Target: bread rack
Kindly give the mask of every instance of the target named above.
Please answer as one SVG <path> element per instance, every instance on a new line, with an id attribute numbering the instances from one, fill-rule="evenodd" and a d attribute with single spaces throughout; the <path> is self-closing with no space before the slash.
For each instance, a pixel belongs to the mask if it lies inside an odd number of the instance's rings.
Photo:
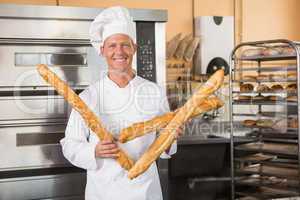
<path id="1" fill-rule="evenodd" d="M 300 87 L 300 76 L 299 72 L 300 66 L 300 43 L 294 41 L 283 39 L 274 40 L 258 41 L 241 43 L 234 48 L 231 54 L 229 91 L 230 93 L 229 111 L 231 143 L 231 185 L 232 183 L 231 199 L 271 199 L 300 196 L 300 134 L 299 130 L 300 118 L 300 112 L 298 102 L 300 102 Z M 239 84 L 248 83 L 258 86 L 262 84 L 278 84 L 287 85 L 291 83 L 296 83 L 298 87 L 295 92 L 289 92 L 283 91 L 279 92 L 269 91 L 263 92 L 252 91 L 243 92 L 239 91 Z M 266 127 L 255 125 L 249 127 L 245 127 L 245 132 L 241 133 L 235 132 L 234 124 L 241 122 L 249 117 L 256 122 L 261 119 L 267 121 L 266 119 L 275 121 L 272 126 Z M 275 80 L 268 78 L 264 80 L 243 80 L 244 74 L 256 74 L 256 76 L 264 75 L 270 77 L 275 74 L 284 75 L 283 77 Z M 283 122 L 288 123 L 290 119 L 295 118 L 298 125 L 298 128 L 289 128 L 287 124 L 282 130 L 274 129 L 278 117 Z M 251 141 L 243 144 L 235 144 L 236 138 L 243 138 Z M 287 101 L 287 97 L 293 95 L 297 96 L 296 101 Z M 277 95 L 281 99 L 274 101 L 267 97 L 273 95 Z M 249 100 L 239 100 L 242 95 L 249 95 Z M 295 77 L 290 78 L 286 75 L 290 72 L 295 72 Z M 255 100 L 255 95 L 263 95 L 262 100 Z M 245 54 L 246 51 L 251 52 L 259 52 L 255 55 Z M 292 53 L 284 54 L 284 49 L 291 50 Z"/>

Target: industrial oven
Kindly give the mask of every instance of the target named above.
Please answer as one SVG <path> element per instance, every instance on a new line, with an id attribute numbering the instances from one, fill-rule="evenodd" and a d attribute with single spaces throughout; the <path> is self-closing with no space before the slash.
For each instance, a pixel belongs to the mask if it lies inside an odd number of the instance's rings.
<path id="1" fill-rule="evenodd" d="M 46 83 L 39 76 L 35 68 L 37 64 L 42 63 L 46 64 L 78 93 L 79 93 L 91 83 L 97 81 L 107 69 L 104 60 L 98 55 L 90 44 L 88 34 L 89 26 L 93 19 L 101 12 L 102 8 L 89 8 L 50 6 L 32 6 L 8 5 L 2 4 L 0 8 L 0 106 L 1 110 L 0 119 L 0 199 L 10 200 L 45 199 L 70 199 L 75 200 L 84 198 L 85 178 L 85 172 L 71 165 L 64 159 L 59 142 L 63 136 L 69 113 L 71 109 L 61 96 L 60 96 Z M 167 19 L 167 12 L 162 10 L 131 9 L 130 11 L 136 24 L 138 50 L 135 58 L 134 67 L 138 74 L 165 87 L 165 23 Z"/>

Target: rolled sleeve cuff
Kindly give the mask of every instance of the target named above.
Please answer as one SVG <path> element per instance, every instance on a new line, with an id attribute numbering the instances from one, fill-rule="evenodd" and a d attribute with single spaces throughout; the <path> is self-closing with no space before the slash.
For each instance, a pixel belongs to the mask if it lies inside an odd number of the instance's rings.
<path id="1" fill-rule="evenodd" d="M 160 157 L 160 158 L 165 159 L 170 159 L 171 157 L 171 155 L 175 154 L 177 151 L 177 141 L 175 140 L 171 146 L 168 153 L 167 152 L 163 152 Z"/>

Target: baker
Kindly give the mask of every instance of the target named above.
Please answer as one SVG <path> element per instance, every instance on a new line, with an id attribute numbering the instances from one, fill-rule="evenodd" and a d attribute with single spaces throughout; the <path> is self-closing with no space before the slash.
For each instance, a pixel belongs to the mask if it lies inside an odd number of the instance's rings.
<path id="1" fill-rule="evenodd" d="M 136 75 L 132 67 L 132 61 L 137 49 L 134 23 L 127 9 L 122 7 L 112 7 L 102 11 L 95 19 L 92 23 L 89 30 L 92 45 L 94 46 L 98 54 L 104 57 L 106 61 L 108 70 L 105 76 L 99 81 L 92 84 L 79 95 L 85 102 L 100 118 L 106 129 L 109 130 L 117 139 L 120 130 L 129 126 L 134 123 L 150 119 L 169 111 L 168 101 L 164 90 L 156 84 L 140 77 Z M 99 140 L 85 124 L 82 118 L 77 111 L 73 110 L 70 116 L 65 133 L 65 137 L 61 141 L 64 156 L 74 165 L 87 170 L 87 182 L 85 194 L 85 200 L 162 200 L 162 193 L 156 163 L 152 164 L 147 171 L 140 176 L 132 180 L 128 179 L 127 174 L 128 172 L 119 165 L 114 158 L 118 157 L 118 152 L 121 147 L 134 161 L 138 160 L 156 138 L 156 134 L 154 132 L 135 139 L 124 144 L 121 144 L 116 141 Z M 168 150 L 161 155 L 162 158 L 168 158 L 175 153 L 177 148 L 175 142 Z M 182 129 L 177 131 L 179 137 L 182 133 Z"/>

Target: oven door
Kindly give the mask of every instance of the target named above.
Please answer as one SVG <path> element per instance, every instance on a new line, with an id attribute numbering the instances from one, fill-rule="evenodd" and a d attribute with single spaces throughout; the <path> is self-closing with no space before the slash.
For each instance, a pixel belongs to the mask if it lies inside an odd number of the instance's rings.
<path id="1" fill-rule="evenodd" d="M 33 95 L 36 93 L 38 95 L 32 96 L 14 96 L 0 97 L 1 112 L 0 119 L 0 127 L 7 126 L 14 126 L 17 124 L 22 125 L 45 123 L 56 123 L 58 122 L 62 123 L 66 123 L 69 114 L 71 110 L 71 106 L 66 102 L 62 96 L 55 95 L 51 95 L 47 96 L 36 92 L 30 91 L 15 91 L 14 93 L 22 94 L 25 93 L 29 93 Z M 43 91 L 47 93 L 51 91 L 49 91 Z"/>
<path id="2" fill-rule="evenodd" d="M 30 89 L 36 89 L 36 87 L 41 87 L 49 86 L 39 75 L 36 69 L 36 64 L 46 64 L 62 79 L 68 83 L 71 87 L 81 87 L 86 86 L 95 81 L 98 80 L 102 72 L 107 69 L 104 60 L 95 52 L 94 48 L 90 45 L 88 40 L 40 40 L 26 39 L 22 40 L 18 39 L 0 39 L 0 53 L 1 57 L 0 62 L 0 72 L 1 76 L 0 83 L 1 87 L 30 87 Z"/>
<path id="3" fill-rule="evenodd" d="M 63 157 L 61 147 L 59 143 L 60 139 L 64 137 L 65 124 L 54 124 L 50 125 L 46 124 L 45 125 L 31 126 L 26 126 L 4 127 L 0 128 L 0 139 L 1 143 L 0 148 L 1 155 L 0 160 L 0 171 L 5 171 L 44 168 L 59 167 L 70 166 L 69 162 Z M 10 153 L 3 153 L 8 152 Z"/>

